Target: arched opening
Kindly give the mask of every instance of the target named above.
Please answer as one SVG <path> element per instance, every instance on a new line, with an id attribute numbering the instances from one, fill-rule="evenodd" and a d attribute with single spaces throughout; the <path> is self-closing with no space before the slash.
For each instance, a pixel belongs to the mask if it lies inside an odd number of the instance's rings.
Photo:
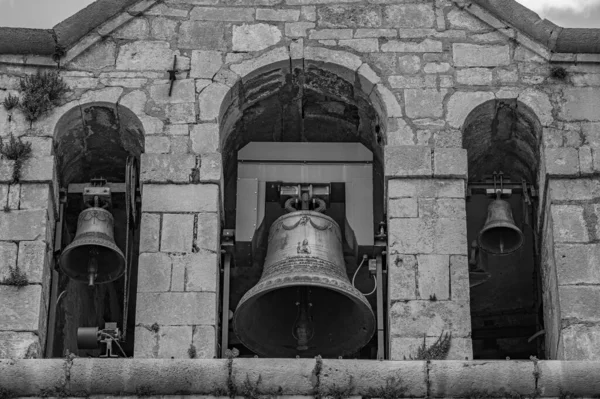
<path id="1" fill-rule="evenodd" d="M 535 226 L 537 210 L 537 179 L 540 161 L 539 148 L 542 127 L 535 113 L 527 106 L 515 99 L 489 101 L 480 105 L 469 114 L 463 126 L 463 146 L 468 152 L 469 172 L 467 210 L 467 234 L 471 248 L 469 258 L 473 350 L 475 359 L 527 359 L 532 355 L 544 358 L 544 337 L 530 338 L 543 329 L 543 313 L 538 254 L 538 239 Z"/>
<path id="2" fill-rule="evenodd" d="M 272 143 L 278 143 L 286 156 L 301 165 L 310 163 L 300 145 L 314 143 L 313 152 L 332 151 L 329 158 L 313 162 L 325 175 L 336 157 L 343 158 L 341 146 L 337 152 L 334 144 L 358 145 L 353 149 L 366 157 L 343 161 L 356 167 L 362 162 L 369 168 L 368 187 L 362 194 L 370 197 L 365 212 L 372 215 L 367 226 L 350 226 L 368 231 L 372 239 L 380 222 L 384 220 L 383 177 L 383 142 L 385 119 L 375 109 L 385 109 L 379 104 L 373 104 L 369 96 L 371 90 L 362 87 L 357 73 L 342 67 L 305 59 L 297 63 L 286 61 L 269 65 L 256 70 L 236 84 L 226 97 L 227 101 L 221 108 L 220 127 L 224 174 L 224 229 L 236 229 L 236 248 L 231 270 L 229 311 L 234 311 L 245 293 L 259 282 L 263 271 L 265 251 L 257 251 L 259 236 L 266 234 L 274 221 L 286 213 L 276 188 L 285 183 L 301 183 L 296 177 L 278 178 L 274 182 L 267 179 L 264 197 L 248 197 L 247 201 L 259 201 L 259 207 L 264 207 L 264 216 L 256 227 L 256 232 L 245 247 L 238 236 L 240 220 L 239 200 L 246 197 L 246 191 L 240 192 L 240 172 L 248 158 L 243 158 L 240 151 L 259 152 Z M 345 217 L 348 207 L 348 187 L 353 183 L 333 177 L 326 182 L 331 190 L 331 202 L 323 213 L 336 221 L 344 229 L 347 225 Z M 373 256 L 373 243 L 369 245 L 358 245 L 353 254 L 345 252 L 343 259 L 345 272 L 351 281 L 363 255 Z M 365 294 L 373 290 L 373 281 L 365 264 L 356 277 L 356 288 Z M 230 322 L 229 327 L 229 341 L 224 346 L 239 349 L 242 357 L 256 354 L 238 340 Z M 361 358 L 376 358 L 377 340 L 376 335 L 365 347 L 351 355 Z M 310 351 L 304 352 L 282 351 L 280 357 L 315 356 Z M 370 295 L 367 299 L 373 311 L 377 311 L 376 295 Z M 269 169 L 268 161 L 259 168 Z"/>
<path id="3" fill-rule="evenodd" d="M 61 264 L 53 276 L 55 282 L 52 289 L 48 343 L 48 357 L 62 357 L 67 351 L 82 356 L 98 356 L 104 353 L 104 349 L 78 349 L 77 332 L 78 327 L 97 327 L 101 330 L 105 328 L 105 323 L 115 323 L 127 339 L 122 347 L 128 356 L 132 356 L 135 307 L 135 296 L 139 242 L 139 230 L 132 221 L 132 211 L 126 199 L 127 181 L 133 181 L 134 191 L 136 183 L 135 172 L 131 175 L 133 179 L 126 179 L 128 157 L 134 170 L 139 166 L 139 158 L 144 149 L 144 131 L 141 122 L 132 111 L 118 104 L 98 102 L 74 107 L 62 116 L 55 127 L 54 153 L 57 164 L 57 172 L 61 194 L 62 232 L 62 244 L 55 251 L 64 251 L 76 239 L 79 215 L 90 205 L 84 194 L 85 187 L 96 185 L 110 189 L 109 202 L 105 209 L 109 211 L 114 221 L 114 232 L 107 231 L 109 237 L 113 234 L 114 243 L 122 252 L 125 258 L 131 257 L 124 274 L 116 280 L 90 286 L 84 281 L 66 275 L 65 268 L 73 270 L 82 266 Z M 108 266 L 98 261 L 97 283 Z M 93 235 L 94 243 L 105 243 L 111 239 L 103 235 Z M 126 322 L 124 316 L 127 312 L 128 316 Z M 92 179 L 100 179 L 92 183 Z"/>

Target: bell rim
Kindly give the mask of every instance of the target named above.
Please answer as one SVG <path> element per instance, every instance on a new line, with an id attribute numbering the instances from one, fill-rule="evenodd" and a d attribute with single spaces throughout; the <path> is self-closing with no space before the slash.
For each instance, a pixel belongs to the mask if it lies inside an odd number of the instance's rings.
<path id="1" fill-rule="evenodd" d="M 525 240 L 524 234 L 519 228 L 512 224 L 505 222 L 499 222 L 486 227 L 486 231 L 480 231 L 477 238 L 478 245 L 480 249 L 486 253 L 491 254 L 497 256 L 504 256 L 512 254 L 522 248 Z M 510 251 L 501 253 L 494 252 L 487 249 L 482 245 L 482 236 L 490 230 L 490 227 L 496 228 L 500 227 L 507 228 L 518 233 L 519 239 L 519 243 L 515 248 Z"/>
<path id="2" fill-rule="evenodd" d="M 257 299 L 270 292 L 276 290 L 283 288 L 296 287 L 315 287 L 329 289 L 343 295 L 358 305 L 361 303 L 368 312 L 362 312 L 366 315 L 369 315 L 371 329 L 365 335 L 365 339 L 359 347 L 352 351 L 342 352 L 337 356 L 343 356 L 354 353 L 364 347 L 373 337 L 376 331 L 376 318 L 372 308 L 363 293 L 354 287 L 349 283 L 343 284 L 353 288 L 345 291 L 340 287 L 322 282 L 312 281 L 303 282 L 300 286 L 297 281 L 286 281 L 286 282 L 257 290 L 251 293 L 258 284 L 253 287 L 245 293 L 238 304 L 234 313 L 232 322 L 234 331 L 239 340 L 248 348 L 260 356 L 264 356 L 246 343 L 248 342 L 242 338 L 238 331 L 237 320 L 240 311 L 249 303 L 247 296 Z M 353 291 L 356 295 L 354 296 L 350 295 Z"/>

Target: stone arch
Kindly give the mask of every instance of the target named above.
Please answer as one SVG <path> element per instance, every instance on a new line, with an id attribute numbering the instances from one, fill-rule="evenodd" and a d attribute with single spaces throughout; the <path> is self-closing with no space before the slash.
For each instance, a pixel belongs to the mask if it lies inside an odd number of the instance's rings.
<path id="1" fill-rule="evenodd" d="M 127 156 L 132 155 L 138 158 L 144 150 L 144 133 L 143 124 L 133 111 L 119 104 L 104 102 L 91 102 L 82 105 L 74 106 L 62 114 L 55 127 L 53 152 L 56 158 L 58 175 L 61 186 L 65 186 L 71 183 L 84 183 L 95 177 L 104 177 L 109 181 L 125 181 L 125 163 Z"/>
<path id="2" fill-rule="evenodd" d="M 542 129 L 542 123 L 535 112 L 527 105 L 515 98 L 490 99 L 476 106 L 468 115 L 462 124 L 463 140 L 463 147 L 468 151 L 469 181 L 477 181 L 495 171 L 501 170 L 513 180 L 518 182 L 524 179 L 533 184 L 537 183 L 539 171 L 540 157 L 539 151 Z"/>
<path id="3" fill-rule="evenodd" d="M 222 155 L 224 171 L 225 225 L 233 223 L 230 210 L 235 209 L 235 198 L 226 194 L 235 191 L 237 151 L 250 141 L 307 141 L 360 142 L 373 152 L 375 167 L 383 182 L 383 148 L 385 144 L 388 119 L 402 116 L 400 106 L 392 93 L 386 88 L 373 70 L 355 54 L 316 47 L 304 47 L 298 43 L 294 43 L 289 47 L 278 47 L 258 57 L 227 65 L 215 74 L 215 82 L 208 86 L 199 94 L 200 121 L 215 122 L 219 133 L 219 145 Z M 383 184 L 376 189 L 383 193 Z"/>

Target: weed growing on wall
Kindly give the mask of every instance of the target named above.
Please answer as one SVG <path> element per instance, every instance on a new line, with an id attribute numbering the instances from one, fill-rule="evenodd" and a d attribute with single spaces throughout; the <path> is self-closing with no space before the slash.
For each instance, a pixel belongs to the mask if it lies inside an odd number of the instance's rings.
<path id="1" fill-rule="evenodd" d="M 9 276 L 3 279 L 2 283 L 6 285 L 10 285 L 18 287 L 22 287 L 28 284 L 26 273 L 22 272 L 18 266 L 13 267 L 9 266 Z"/>
<path id="2" fill-rule="evenodd" d="M 32 150 L 31 143 L 23 143 L 20 138 L 16 139 L 11 133 L 7 145 L 0 139 L 0 154 L 7 159 L 15 161 L 13 171 L 13 183 L 18 183 L 21 177 L 22 164 L 32 156 Z"/>
<path id="3" fill-rule="evenodd" d="M 197 354 L 197 350 L 195 346 L 196 345 L 191 344 L 189 348 L 188 349 L 188 356 L 192 359 L 196 358 Z"/>
<path id="4" fill-rule="evenodd" d="M 550 76 L 553 78 L 560 80 L 564 80 L 567 78 L 568 74 L 567 70 L 563 67 L 559 66 L 553 66 L 550 70 Z"/>
<path id="5" fill-rule="evenodd" d="M 1 387 L 0 388 L 0 399 L 11 399 L 18 396 L 13 392 L 5 388 Z"/>
<path id="6" fill-rule="evenodd" d="M 353 395 L 353 393 L 355 386 L 351 375 L 347 384 L 338 386 L 334 383 L 332 387 L 322 388 L 321 386 L 319 396 L 322 398 L 340 399 L 344 399 L 348 398 Z"/>
<path id="7" fill-rule="evenodd" d="M 43 72 L 39 72 L 36 74 L 27 76 L 20 81 L 21 101 L 20 107 L 28 121 L 32 122 L 59 104 L 68 89 L 62 78 L 57 71 Z"/>
<path id="8" fill-rule="evenodd" d="M 14 95 L 10 94 L 4 99 L 3 104 L 4 108 L 8 111 L 10 111 L 15 108 L 19 105 L 19 98 L 16 96 L 12 96 Z"/>
<path id="9" fill-rule="evenodd" d="M 436 342 L 434 342 L 431 346 L 427 347 L 426 342 L 426 338 L 424 335 L 422 346 L 418 348 L 417 355 L 413 358 L 411 355 L 411 360 L 444 360 L 447 358 L 451 344 L 451 334 L 447 333 L 446 334 L 442 333 Z"/>

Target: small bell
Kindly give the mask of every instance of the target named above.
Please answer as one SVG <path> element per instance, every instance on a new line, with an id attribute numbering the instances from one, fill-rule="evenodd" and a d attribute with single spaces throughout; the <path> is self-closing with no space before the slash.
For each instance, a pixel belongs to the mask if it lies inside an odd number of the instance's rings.
<path id="1" fill-rule="evenodd" d="M 484 251 L 493 255 L 506 255 L 516 251 L 523 245 L 524 236 L 521 230 L 515 225 L 510 204 L 506 201 L 498 198 L 494 200 L 489 204 L 487 218 L 483 228 L 480 232 L 478 238 L 479 247 Z"/>

